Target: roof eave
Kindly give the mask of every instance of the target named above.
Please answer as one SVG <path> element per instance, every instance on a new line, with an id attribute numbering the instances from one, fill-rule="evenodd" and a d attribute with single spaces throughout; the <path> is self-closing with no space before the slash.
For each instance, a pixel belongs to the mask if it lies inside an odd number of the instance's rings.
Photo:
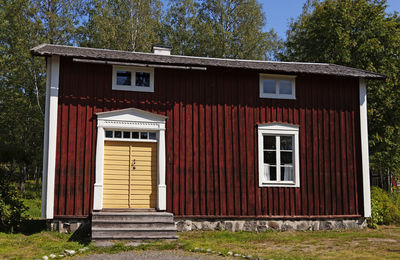
<path id="1" fill-rule="evenodd" d="M 244 60 L 209 58 L 181 56 L 172 55 L 169 57 L 164 55 L 160 56 L 152 53 L 135 53 L 136 57 L 123 57 L 130 54 L 129 52 L 113 50 L 89 48 L 85 48 L 69 46 L 45 44 L 42 44 L 31 49 L 30 51 L 33 56 L 44 56 L 46 57 L 54 55 L 77 58 L 101 60 L 114 61 L 137 62 L 137 63 L 180 64 L 187 66 L 197 66 L 221 68 L 244 69 L 262 71 L 273 73 L 279 73 L 299 75 L 299 74 L 310 75 L 332 76 L 345 77 L 362 78 L 370 80 L 385 80 L 386 76 L 382 74 L 362 70 L 333 64 L 313 63 L 295 63 L 267 62 L 263 63 L 268 64 L 272 67 L 268 69 L 259 65 L 261 61 Z M 337 72 L 331 68 L 339 67 Z M 58 51 L 53 48 L 63 48 Z M 329 68 L 323 72 L 324 67 Z M 71 51 L 71 49 L 77 49 L 77 51 Z M 84 50 L 80 53 L 76 53 L 80 50 Z M 293 64 L 291 70 L 289 64 Z"/>

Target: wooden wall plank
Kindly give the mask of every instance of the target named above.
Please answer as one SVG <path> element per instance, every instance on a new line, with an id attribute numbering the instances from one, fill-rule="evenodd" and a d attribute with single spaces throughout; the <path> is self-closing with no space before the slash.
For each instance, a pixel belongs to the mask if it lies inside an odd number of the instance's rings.
<path id="1" fill-rule="evenodd" d="M 199 131 L 199 100 L 201 88 L 198 83 L 199 81 L 199 75 L 197 72 L 194 76 L 192 83 L 193 99 L 193 123 L 192 127 L 193 133 L 193 188 L 193 215 L 200 215 L 200 189 L 199 191 L 200 185 L 200 155 L 199 148 L 200 144 Z"/>

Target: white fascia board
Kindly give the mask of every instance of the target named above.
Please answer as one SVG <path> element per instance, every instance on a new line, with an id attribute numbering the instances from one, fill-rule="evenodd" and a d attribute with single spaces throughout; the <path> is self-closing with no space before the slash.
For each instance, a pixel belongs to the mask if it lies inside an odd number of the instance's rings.
<path id="1" fill-rule="evenodd" d="M 41 217 L 45 219 L 52 219 L 54 211 L 55 166 L 56 154 L 57 121 L 58 107 L 59 74 L 60 62 L 59 56 L 53 55 L 47 59 L 47 72 L 46 91 L 45 114 L 44 137 L 43 162 L 42 192 L 42 202 Z"/>
<path id="2" fill-rule="evenodd" d="M 368 133 L 367 108 L 367 91 L 366 82 L 364 78 L 360 78 L 359 83 L 360 105 L 360 118 L 361 140 L 362 162 L 363 189 L 364 217 L 371 217 L 371 206 L 370 183 L 369 158 Z"/>

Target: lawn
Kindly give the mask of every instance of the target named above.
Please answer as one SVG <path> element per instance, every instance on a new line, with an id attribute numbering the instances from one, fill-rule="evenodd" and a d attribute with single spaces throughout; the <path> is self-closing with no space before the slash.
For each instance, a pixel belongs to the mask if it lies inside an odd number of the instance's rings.
<path id="1" fill-rule="evenodd" d="M 351 259 L 400 259 L 400 227 L 387 227 L 383 226 L 375 230 L 370 229 L 362 230 L 329 231 L 287 232 L 266 232 L 262 233 L 246 232 L 233 233 L 229 232 L 196 232 L 180 233 L 180 238 L 182 242 L 188 245 L 192 248 L 209 248 L 214 251 L 220 251 L 226 253 L 229 251 L 246 255 L 259 256 L 268 259 L 340 259 L 348 258 Z"/>
<path id="2" fill-rule="evenodd" d="M 29 219 L 40 219 L 41 215 L 41 184 L 40 182 L 38 187 L 33 181 L 27 181 L 25 184 L 25 191 L 23 195 L 24 204 L 28 207 L 28 209 L 26 213 Z"/>
<path id="3" fill-rule="evenodd" d="M 57 255 L 63 253 L 65 249 L 71 249 L 77 251 L 79 255 L 84 255 L 97 253 L 114 253 L 131 250 L 164 250 L 168 249 L 176 250 L 195 251 L 199 249 L 215 251 L 226 254 L 230 252 L 260 257 L 267 259 L 393 259 L 400 259 L 400 227 L 384 226 L 375 230 L 369 229 L 363 230 L 288 232 L 266 232 L 262 233 L 248 232 L 241 232 L 233 233 L 225 231 L 200 231 L 179 233 L 180 239 L 174 242 L 156 242 L 136 247 L 128 246 L 118 243 L 110 248 L 96 248 L 91 243 L 87 244 L 83 242 L 72 241 L 71 235 L 45 231 L 30 235 L 0 233 L 0 258 L 23 259 L 35 259 L 53 253 Z M 86 252 L 78 252 L 83 247 L 89 247 Z"/>

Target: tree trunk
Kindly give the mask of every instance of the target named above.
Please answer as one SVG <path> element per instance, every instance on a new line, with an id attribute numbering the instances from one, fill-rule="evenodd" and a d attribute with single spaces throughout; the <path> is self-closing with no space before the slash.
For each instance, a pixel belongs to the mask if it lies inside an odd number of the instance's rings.
<path id="1" fill-rule="evenodd" d="M 20 192 L 23 193 L 24 193 L 25 189 L 26 172 L 26 164 L 24 163 L 22 168 L 20 182 Z"/>
<path id="2" fill-rule="evenodd" d="M 40 188 L 40 170 L 38 166 L 35 166 L 35 178 L 36 182 L 35 184 L 36 188 L 34 189 L 39 190 Z"/>

